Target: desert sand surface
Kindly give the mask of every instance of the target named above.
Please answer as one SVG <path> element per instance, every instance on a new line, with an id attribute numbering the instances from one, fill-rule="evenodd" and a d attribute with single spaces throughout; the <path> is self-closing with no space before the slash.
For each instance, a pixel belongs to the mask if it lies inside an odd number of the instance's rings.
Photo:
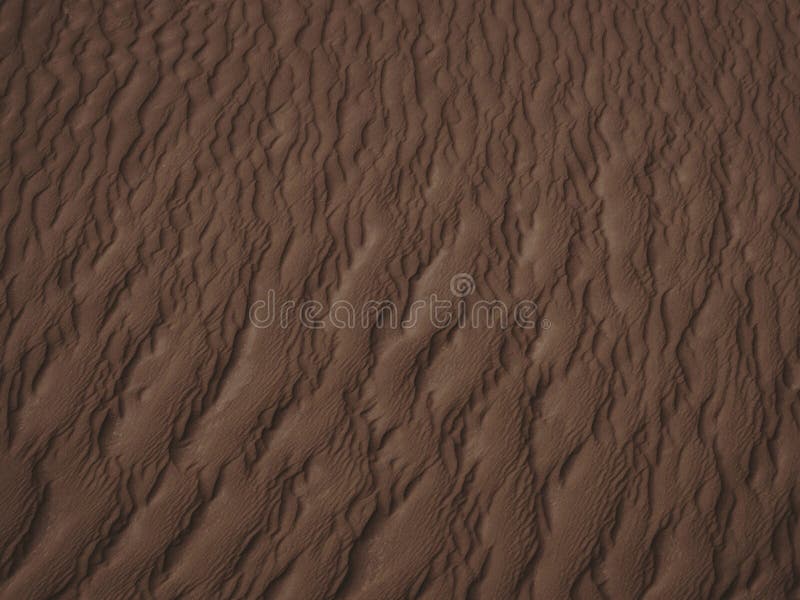
<path id="1" fill-rule="evenodd" d="M 4 0 L 0 13 L 0 599 L 163 599 L 757 599 L 800 599 L 800 5 L 796 1 L 502 0 Z M 436 301 L 451 307 L 445 317 L 427 311 Z"/>

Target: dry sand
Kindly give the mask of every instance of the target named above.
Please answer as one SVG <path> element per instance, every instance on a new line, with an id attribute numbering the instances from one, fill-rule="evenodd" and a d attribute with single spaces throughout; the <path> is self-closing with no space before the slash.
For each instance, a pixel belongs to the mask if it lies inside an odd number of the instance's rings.
<path id="1" fill-rule="evenodd" d="M 487 599 L 800 599 L 800 5 L 796 2 L 553 0 L 434 1 L 160 0 L 7 0 L 0 5 L 0 286 L 0 598 Z M 537 304 L 534 327 L 438 326 L 424 319 L 410 327 L 311 327 L 295 318 L 265 327 L 250 320 L 250 309 L 273 292 L 280 302 L 318 301 L 325 316 L 334 302 L 392 301 L 405 316 L 415 300 L 454 297 L 450 279 L 459 273 L 468 283 L 458 311 L 484 301 Z"/>

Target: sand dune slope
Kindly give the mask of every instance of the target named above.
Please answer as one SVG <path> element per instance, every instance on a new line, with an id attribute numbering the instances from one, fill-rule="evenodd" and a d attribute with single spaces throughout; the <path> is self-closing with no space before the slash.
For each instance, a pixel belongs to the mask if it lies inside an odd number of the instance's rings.
<path id="1" fill-rule="evenodd" d="M 449 599 L 800 599 L 800 6 L 797 2 L 556 0 L 185 0 L 5 0 L 0 15 L 0 598 Z M 480 306 L 529 307 L 528 321 L 464 323 Z M 391 303 L 383 317 L 336 326 L 337 307 L 363 307 L 371 301 Z M 252 318 L 272 298 L 287 311 L 270 323 Z M 441 323 L 426 312 L 434 295 L 456 311 Z M 423 302 L 423 319 L 391 326 L 392 307 L 404 323 Z"/>

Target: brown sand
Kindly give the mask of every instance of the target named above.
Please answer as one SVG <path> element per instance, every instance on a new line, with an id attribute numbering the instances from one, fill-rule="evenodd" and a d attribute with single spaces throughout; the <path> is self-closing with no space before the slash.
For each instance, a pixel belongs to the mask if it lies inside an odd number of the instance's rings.
<path id="1" fill-rule="evenodd" d="M 588 599 L 800 598 L 800 6 L 799 2 L 551 0 L 435 1 L 159 0 L 7 0 L 0 5 L 2 133 L 0 137 L 1 327 L 0 598 L 131 598 Z M 451 278 L 460 272 L 475 279 L 459 310 L 482 300 L 537 303 L 535 327 L 446 326 L 311 328 L 293 318 L 281 326 L 257 327 L 248 311 L 272 290 L 280 300 L 335 302 L 393 301 L 404 315 L 417 299 L 452 297 Z"/>

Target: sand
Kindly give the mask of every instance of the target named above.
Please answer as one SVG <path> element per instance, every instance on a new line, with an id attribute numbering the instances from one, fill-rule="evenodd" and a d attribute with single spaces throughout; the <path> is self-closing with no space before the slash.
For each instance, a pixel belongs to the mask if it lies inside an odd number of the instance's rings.
<path id="1" fill-rule="evenodd" d="M 253 0 L 7 0 L 0 5 L 0 341 L 0 599 L 320 599 L 800 599 L 800 6 L 797 2 L 554 0 L 431 1 Z M 505 325 L 471 317 L 507 306 Z M 426 307 L 450 302 L 451 316 L 434 321 Z M 363 306 L 390 306 L 361 321 Z"/>

